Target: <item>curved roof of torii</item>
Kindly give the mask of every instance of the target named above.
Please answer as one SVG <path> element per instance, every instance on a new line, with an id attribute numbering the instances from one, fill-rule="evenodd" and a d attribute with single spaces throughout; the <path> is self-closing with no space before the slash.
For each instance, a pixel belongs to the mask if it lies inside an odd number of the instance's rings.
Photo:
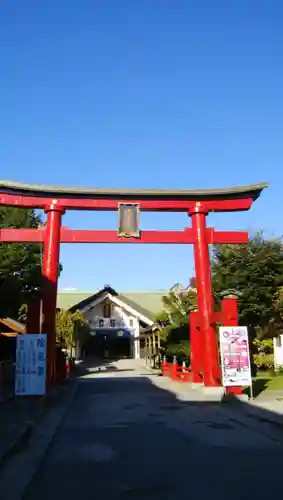
<path id="1" fill-rule="evenodd" d="M 224 200 L 244 198 L 250 198 L 254 201 L 259 197 L 263 189 L 267 187 L 269 183 L 262 183 L 243 186 L 237 186 L 228 188 L 210 189 L 197 189 L 193 190 L 181 189 L 133 189 L 111 188 L 91 188 L 69 187 L 63 187 L 24 183 L 5 180 L 0 180 L 0 193 L 5 193 L 40 197 L 49 196 L 71 198 L 91 198 L 116 199 L 123 196 L 123 199 L 134 199 L 138 197 L 139 199 L 182 200 Z"/>

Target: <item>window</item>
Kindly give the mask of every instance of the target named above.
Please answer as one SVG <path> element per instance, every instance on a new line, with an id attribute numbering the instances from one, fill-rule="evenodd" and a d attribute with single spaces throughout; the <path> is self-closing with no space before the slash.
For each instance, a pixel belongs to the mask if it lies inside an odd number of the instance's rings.
<path id="1" fill-rule="evenodd" d="M 129 325 L 132 329 L 134 325 L 134 321 L 133 318 L 130 318 L 129 321 Z"/>
<path id="2" fill-rule="evenodd" d="M 103 314 L 104 318 L 110 318 L 111 316 L 111 304 L 108 302 L 106 302 L 103 307 Z"/>
<path id="3" fill-rule="evenodd" d="M 110 319 L 110 327 L 114 328 L 116 325 L 116 320 L 114 319 Z"/>
<path id="4" fill-rule="evenodd" d="M 104 320 L 103 319 L 99 319 L 99 328 L 103 328 L 104 326 Z"/>

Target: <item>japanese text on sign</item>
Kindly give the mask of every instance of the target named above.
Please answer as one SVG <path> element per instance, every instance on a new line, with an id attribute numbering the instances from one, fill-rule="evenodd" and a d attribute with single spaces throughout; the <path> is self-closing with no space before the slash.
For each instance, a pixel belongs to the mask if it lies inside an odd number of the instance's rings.
<path id="1" fill-rule="evenodd" d="M 15 394 L 19 396 L 37 395 L 41 395 L 45 394 L 46 386 L 46 334 L 26 334 L 17 336 L 16 359 Z"/>
<path id="2" fill-rule="evenodd" d="M 251 377 L 250 357 L 249 353 L 248 330 L 245 326 L 237 327 L 220 327 L 219 330 L 220 350 L 221 356 L 221 362 L 223 386 L 250 386 L 252 382 Z"/>

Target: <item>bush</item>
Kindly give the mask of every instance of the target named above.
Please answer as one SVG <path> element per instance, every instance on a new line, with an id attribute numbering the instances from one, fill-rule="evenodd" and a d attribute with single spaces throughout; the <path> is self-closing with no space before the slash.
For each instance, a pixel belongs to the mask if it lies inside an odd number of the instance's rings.
<path id="1" fill-rule="evenodd" d="M 283 365 L 276 365 L 275 368 L 275 375 L 283 375 Z"/>
<path id="2" fill-rule="evenodd" d="M 84 321 L 83 315 L 79 310 L 72 312 L 64 310 L 59 310 L 56 315 L 56 337 L 57 343 L 61 344 L 65 348 L 70 349 L 70 347 L 74 347 L 79 339 L 82 343 L 86 341 L 89 335 L 90 329 L 88 325 Z"/>
<path id="3" fill-rule="evenodd" d="M 273 354 L 256 354 L 254 355 L 253 356 L 253 361 L 256 366 L 258 370 L 267 370 L 274 369 L 274 358 Z"/>
<path id="4" fill-rule="evenodd" d="M 174 356 L 176 356 L 177 363 L 180 365 L 185 361 L 187 365 L 188 365 L 190 358 L 190 345 L 188 341 L 180 341 L 179 343 L 173 344 L 169 344 L 165 347 L 165 351 L 164 353 L 166 357 L 169 362 L 172 361 Z"/>

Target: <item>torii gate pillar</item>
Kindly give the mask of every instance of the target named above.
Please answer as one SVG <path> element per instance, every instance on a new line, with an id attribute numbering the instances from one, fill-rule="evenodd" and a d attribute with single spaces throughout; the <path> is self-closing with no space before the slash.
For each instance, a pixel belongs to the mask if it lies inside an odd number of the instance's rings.
<path id="1" fill-rule="evenodd" d="M 212 325 L 213 300 L 209 252 L 207 237 L 206 217 L 208 212 L 200 203 L 196 203 L 195 207 L 189 211 L 192 221 L 192 225 L 195 239 L 194 248 L 197 293 L 198 301 L 198 307 L 203 346 L 203 373 L 205 386 L 215 387 L 220 385 L 219 376 L 219 364 L 217 344 L 215 330 Z"/>
<path id="2" fill-rule="evenodd" d="M 50 384 L 55 380 L 55 358 L 56 336 L 56 308 L 59 268 L 60 241 L 61 221 L 64 210 L 59 204 L 54 203 L 44 208 L 47 215 L 47 223 L 44 238 L 44 251 L 42 271 L 43 287 L 42 285 L 43 295 L 43 316 L 42 333 L 48 332 L 47 353 L 47 379 Z"/>

